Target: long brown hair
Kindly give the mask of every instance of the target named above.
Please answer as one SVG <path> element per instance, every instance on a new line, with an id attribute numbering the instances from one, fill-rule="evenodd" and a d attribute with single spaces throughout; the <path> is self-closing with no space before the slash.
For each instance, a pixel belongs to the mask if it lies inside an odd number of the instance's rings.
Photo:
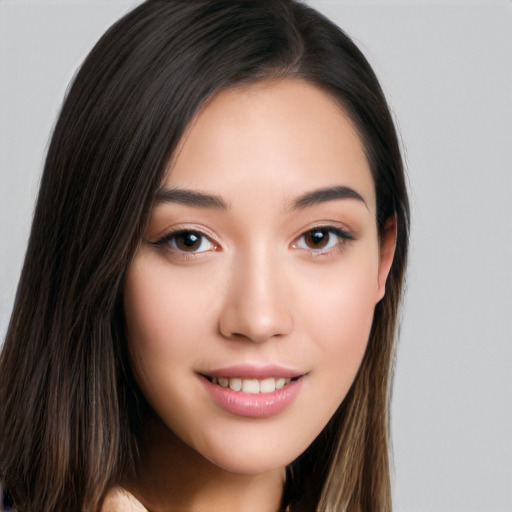
<path id="1" fill-rule="evenodd" d="M 368 347 L 354 384 L 333 418 L 307 451 L 288 467 L 283 504 L 291 511 L 391 511 L 388 447 L 388 408 L 396 320 L 402 289 L 408 242 L 409 209 L 401 155 L 393 122 L 381 88 L 368 62 L 346 34 L 313 9 L 293 0 L 149 0 L 115 23 L 94 47 L 79 71 L 63 105 L 47 155 L 28 248 L 0 364 L 0 472 L 23 512 L 96 510 L 109 487 L 119 482 L 137 465 L 139 430 L 145 405 L 132 376 L 126 352 L 122 303 L 123 276 L 144 230 L 156 191 L 164 176 L 166 164 L 191 119 L 204 102 L 223 89 L 277 76 L 304 79 L 330 93 L 350 116 L 361 136 L 375 183 L 380 231 L 389 217 L 396 217 L 397 239 L 395 255 L 383 300 L 377 305 Z"/>

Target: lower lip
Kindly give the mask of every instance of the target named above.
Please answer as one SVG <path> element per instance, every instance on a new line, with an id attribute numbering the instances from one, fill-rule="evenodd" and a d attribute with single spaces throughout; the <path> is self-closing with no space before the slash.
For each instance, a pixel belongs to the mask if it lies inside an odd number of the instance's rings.
<path id="1" fill-rule="evenodd" d="M 300 390 L 302 382 L 302 378 L 295 379 L 282 388 L 271 393 L 262 393 L 254 394 L 241 392 L 232 390 L 213 383 L 206 378 L 202 376 L 201 377 L 206 389 L 218 406 L 230 413 L 239 416 L 254 418 L 263 418 L 272 416 L 278 414 L 288 407 L 294 401 Z"/>

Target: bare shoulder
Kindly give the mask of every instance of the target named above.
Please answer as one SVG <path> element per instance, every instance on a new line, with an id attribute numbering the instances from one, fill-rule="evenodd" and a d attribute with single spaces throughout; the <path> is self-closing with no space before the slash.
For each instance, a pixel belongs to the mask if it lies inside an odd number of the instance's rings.
<path id="1" fill-rule="evenodd" d="M 148 510 L 130 493 L 121 487 L 115 487 L 107 494 L 100 512 L 148 512 Z"/>

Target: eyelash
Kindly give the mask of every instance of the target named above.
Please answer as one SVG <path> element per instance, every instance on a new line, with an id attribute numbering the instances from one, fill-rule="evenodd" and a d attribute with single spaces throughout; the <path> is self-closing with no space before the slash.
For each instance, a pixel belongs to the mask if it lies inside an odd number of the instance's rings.
<path id="1" fill-rule="evenodd" d="M 294 240 L 291 247 L 308 251 L 312 256 L 318 256 L 341 251 L 351 241 L 355 239 L 351 233 L 338 227 L 329 225 L 327 226 L 316 226 L 304 232 Z M 181 229 L 167 233 L 156 242 L 150 242 L 150 245 L 161 249 L 168 250 L 181 257 L 186 258 L 192 258 L 200 254 L 212 251 L 218 250 L 218 245 L 207 235 L 199 230 L 189 229 Z M 316 248 L 305 246 L 300 246 L 301 241 L 305 239 L 308 235 L 312 236 L 314 232 L 329 236 L 324 247 Z M 177 239 L 180 236 L 188 235 L 189 239 L 194 245 L 194 236 L 199 244 L 198 249 L 205 243 L 209 244 L 208 248 L 198 251 L 198 250 L 188 251 L 178 246 Z M 334 235 L 337 239 L 331 245 L 331 236 Z"/>
<path id="2" fill-rule="evenodd" d="M 310 254 L 316 256 L 326 255 L 334 252 L 336 253 L 344 249 L 349 242 L 355 240 L 355 238 L 350 232 L 335 226 L 325 225 L 320 225 L 312 228 L 303 233 L 297 238 L 297 242 L 294 242 L 293 247 L 294 247 L 309 251 Z M 325 247 L 318 248 L 304 247 L 298 247 L 301 240 L 305 239 L 306 236 L 316 233 L 329 234 L 329 237 Z M 333 235 L 337 238 L 332 245 L 328 246 L 331 242 L 331 236 Z"/>
<path id="3" fill-rule="evenodd" d="M 186 258 L 195 256 L 195 255 L 217 249 L 217 244 L 207 235 L 198 230 L 190 229 L 181 229 L 167 233 L 159 240 L 150 243 L 152 246 L 163 249 L 167 249 Z M 210 246 L 210 248 L 200 251 L 195 250 L 193 251 L 188 251 L 181 248 L 177 245 L 177 237 L 187 235 L 190 237 L 196 237 L 199 242 L 199 249 L 206 241 Z"/>

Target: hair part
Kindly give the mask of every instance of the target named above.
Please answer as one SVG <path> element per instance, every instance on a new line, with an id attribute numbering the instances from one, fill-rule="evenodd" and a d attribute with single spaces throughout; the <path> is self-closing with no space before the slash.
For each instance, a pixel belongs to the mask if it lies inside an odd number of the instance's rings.
<path id="1" fill-rule="evenodd" d="M 354 384 L 333 418 L 307 451 L 288 467 L 284 503 L 289 511 L 391 511 L 388 451 L 388 408 L 397 314 L 401 297 L 408 245 L 409 209 L 401 156 L 393 121 L 377 79 L 362 53 L 340 29 L 307 5 L 291 0 L 260 1 L 256 0 L 148 0 L 112 26 L 92 50 L 77 75 L 62 107 L 47 155 L 26 256 L 0 364 L 0 471 L 23 512 L 80 510 L 95 512 L 107 490 L 136 468 L 141 423 L 147 406 L 131 374 L 125 341 L 122 296 L 124 275 L 146 226 L 156 191 L 163 179 L 169 159 L 194 115 L 213 95 L 225 89 L 277 77 L 305 80 L 329 93 L 347 113 L 360 134 L 375 183 L 379 230 L 392 215 L 396 218 L 397 244 L 384 298 L 377 304 L 368 347 Z"/>

